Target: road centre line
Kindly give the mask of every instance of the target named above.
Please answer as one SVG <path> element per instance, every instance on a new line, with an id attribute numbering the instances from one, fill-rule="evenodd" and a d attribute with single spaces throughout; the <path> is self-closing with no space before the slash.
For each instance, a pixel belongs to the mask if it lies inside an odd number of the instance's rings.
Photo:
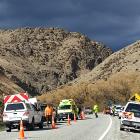
<path id="1" fill-rule="evenodd" d="M 112 125 L 112 120 L 110 116 L 109 117 L 110 121 L 109 125 L 105 131 L 98 140 L 103 140 L 103 139 L 109 131 Z"/>

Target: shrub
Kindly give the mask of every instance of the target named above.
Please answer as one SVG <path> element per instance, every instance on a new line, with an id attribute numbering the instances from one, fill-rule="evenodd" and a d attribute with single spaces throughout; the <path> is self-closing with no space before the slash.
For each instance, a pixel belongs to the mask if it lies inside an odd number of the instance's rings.
<path id="1" fill-rule="evenodd" d="M 101 109 L 105 106 L 109 104 L 110 100 L 113 103 L 118 103 L 125 104 L 128 100 L 133 92 L 140 92 L 140 78 L 139 73 L 130 72 L 128 73 L 120 72 L 112 76 L 106 80 L 102 80 L 94 81 L 94 83 L 89 82 L 83 83 L 74 84 L 70 86 L 67 85 L 60 89 L 59 88 L 55 90 L 42 95 L 43 96 L 38 97 L 41 101 L 55 104 L 56 105 L 63 99 L 69 99 L 71 98 L 75 100 L 78 106 L 85 106 L 92 107 L 95 103 L 99 104 Z"/>

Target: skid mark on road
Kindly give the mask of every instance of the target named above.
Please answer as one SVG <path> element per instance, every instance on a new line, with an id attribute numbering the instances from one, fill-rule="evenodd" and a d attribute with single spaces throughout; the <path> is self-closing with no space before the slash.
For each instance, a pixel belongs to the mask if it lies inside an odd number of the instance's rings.
<path id="1" fill-rule="evenodd" d="M 109 117 L 110 121 L 109 125 L 106 130 L 101 136 L 98 140 L 103 140 L 103 139 L 109 131 L 112 125 L 112 120 L 110 116 Z"/>

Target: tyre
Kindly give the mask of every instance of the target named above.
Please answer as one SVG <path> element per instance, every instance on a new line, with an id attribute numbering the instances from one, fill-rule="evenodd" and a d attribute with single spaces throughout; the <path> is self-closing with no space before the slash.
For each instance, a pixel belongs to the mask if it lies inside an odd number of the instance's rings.
<path id="1" fill-rule="evenodd" d="M 34 130 L 35 126 L 34 121 L 34 119 L 33 119 L 31 124 L 29 124 L 29 130 Z"/>
<path id="2" fill-rule="evenodd" d="M 57 123 L 57 118 L 54 118 L 54 122 Z"/>
<path id="3" fill-rule="evenodd" d="M 40 129 L 43 129 L 43 119 L 42 117 L 41 121 L 38 126 L 39 126 Z"/>
<path id="4" fill-rule="evenodd" d="M 9 129 L 5 131 L 10 132 L 11 132 L 11 129 Z"/>
<path id="5" fill-rule="evenodd" d="M 122 125 L 120 125 L 120 131 L 124 131 L 124 129 Z"/>
<path id="6" fill-rule="evenodd" d="M 124 128 L 120 128 L 120 131 L 124 131 Z"/>
<path id="7" fill-rule="evenodd" d="M 27 131 L 30 131 L 31 129 L 31 124 L 27 123 L 26 126 L 25 126 Z"/>
<path id="8" fill-rule="evenodd" d="M 20 130 L 20 126 L 18 126 L 17 129 Z"/>
<path id="9" fill-rule="evenodd" d="M 11 132 L 11 127 L 7 127 L 6 130 L 7 132 Z"/>

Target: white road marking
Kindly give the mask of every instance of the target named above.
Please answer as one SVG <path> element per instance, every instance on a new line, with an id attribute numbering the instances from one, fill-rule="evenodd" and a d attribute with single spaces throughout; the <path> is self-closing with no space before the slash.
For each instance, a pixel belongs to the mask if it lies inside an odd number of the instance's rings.
<path id="1" fill-rule="evenodd" d="M 110 116 L 109 115 L 110 122 L 108 127 L 104 133 L 103 132 L 103 136 L 102 134 L 101 137 L 97 140 L 103 140 L 103 139 L 109 131 L 112 125 L 112 120 Z"/>

